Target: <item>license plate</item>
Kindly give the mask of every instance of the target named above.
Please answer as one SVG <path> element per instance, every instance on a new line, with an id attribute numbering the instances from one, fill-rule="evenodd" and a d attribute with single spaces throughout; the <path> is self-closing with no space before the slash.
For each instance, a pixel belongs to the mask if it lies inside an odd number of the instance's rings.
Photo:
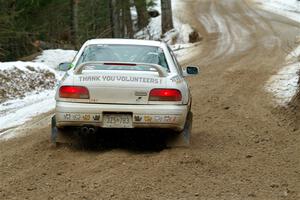
<path id="1" fill-rule="evenodd" d="M 103 119 L 103 127 L 106 128 L 132 128 L 132 115 L 128 114 L 104 114 Z"/>

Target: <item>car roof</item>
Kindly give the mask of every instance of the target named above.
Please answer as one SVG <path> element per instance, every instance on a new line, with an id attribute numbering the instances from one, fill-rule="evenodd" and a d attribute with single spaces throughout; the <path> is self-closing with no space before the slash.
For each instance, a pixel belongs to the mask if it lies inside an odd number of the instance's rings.
<path id="1" fill-rule="evenodd" d="M 159 41 L 148 40 L 130 39 L 91 39 L 86 42 L 85 45 L 102 44 L 110 44 L 127 45 L 135 45 L 148 46 L 163 47 L 164 43 Z"/>

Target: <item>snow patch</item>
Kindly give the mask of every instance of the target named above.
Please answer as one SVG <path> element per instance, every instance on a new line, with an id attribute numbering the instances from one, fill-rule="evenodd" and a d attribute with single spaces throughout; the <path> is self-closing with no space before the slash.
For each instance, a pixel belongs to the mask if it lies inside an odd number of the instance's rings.
<path id="1" fill-rule="evenodd" d="M 53 49 L 51 50 L 44 50 L 42 54 L 35 59 L 34 62 L 41 63 L 45 64 L 48 68 L 57 69 L 58 65 L 61 63 L 68 62 L 72 62 L 77 53 L 77 51 L 71 50 Z M 60 71 L 56 71 L 56 75 L 58 80 L 60 80 L 63 76 L 65 73 Z"/>
<path id="2" fill-rule="evenodd" d="M 189 35 L 193 32 L 193 28 L 188 24 L 185 24 L 176 17 L 178 16 L 173 15 L 174 30 L 170 30 L 170 31 L 163 35 L 162 36 L 161 21 L 161 15 L 155 18 L 151 18 L 149 23 L 147 27 L 136 34 L 135 37 L 139 39 L 143 39 L 160 40 L 163 36 L 163 40 L 167 42 L 169 44 L 184 44 L 189 43 Z M 154 1 L 155 5 L 153 8 L 154 9 L 160 12 L 161 12 L 161 4 L 160 0 L 156 0 Z M 172 10 L 176 10 L 181 2 L 178 0 L 172 0 Z"/>
<path id="3" fill-rule="evenodd" d="M 266 86 L 266 90 L 272 93 L 274 93 L 273 94 L 278 105 L 282 106 L 286 106 L 292 99 L 294 97 L 298 90 L 298 84 L 299 78 L 298 74 L 297 74 L 300 68 L 300 62 L 294 64 L 288 65 L 286 66 L 278 72 L 278 74 L 272 76 L 269 81 L 268 81 Z"/>
<path id="4" fill-rule="evenodd" d="M 11 128 L 17 126 L 26 122 L 31 118 L 40 114 L 45 113 L 55 108 L 55 101 L 54 97 L 55 91 L 53 90 L 49 90 L 37 94 L 35 93 L 30 93 L 23 99 L 10 100 L 0 105 L 0 131 Z M 2 133 L 0 132 L 0 136 L 5 133 L 5 131 Z"/>
<path id="5" fill-rule="evenodd" d="M 59 64 L 63 62 L 72 62 L 73 59 L 77 53 L 77 51 L 71 50 L 53 49 L 55 50 L 44 50 L 42 54 L 35 59 L 34 62 L 40 63 L 44 63 L 47 67 L 49 67 L 53 69 L 56 69 Z"/>
<path id="6" fill-rule="evenodd" d="M 287 65 L 282 68 L 277 74 L 271 77 L 266 86 L 266 90 L 274 94 L 276 102 L 281 106 L 286 106 L 298 92 L 299 82 L 299 76 L 298 74 L 300 70 L 300 63 L 297 58 L 300 56 L 300 46 L 298 46 L 295 50 L 290 53 L 286 58 L 286 63 Z"/>
<path id="7" fill-rule="evenodd" d="M 194 44 L 189 43 L 187 44 L 179 44 L 171 45 L 171 47 L 179 62 L 184 61 L 182 60 L 190 58 L 187 56 L 189 55 L 194 55 L 192 54 L 194 51 L 194 47 L 198 46 L 201 43 L 192 43 Z M 199 48 L 198 51 L 199 53 Z"/>
<path id="8" fill-rule="evenodd" d="M 281 15 L 291 19 L 292 20 L 299 22 L 300 22 L 300 1 L 294 0 L 254 0 L 260 7 L 266 10 L 270 11 L 279 15 Z"/>
<path id="9" fill-rule="evenodd" d="M 286 58 L 286 63 L 283 67 L 277 74 L 272 76 L 268 81 L 266 85 L 266 90 L 273 94 L 278 105 L 282 106 L 286 106 L 292 99 L 298 91 L 299 83 L 299 75 L 298 75 L 300 68 L 299 55 L 300 57 L 300 46 L 299 46 L 289 53 Z M 254 0 L 260 7 L 271 12 L 284 16 L 293 20 L 300 23 L 300 1 L 294 0 Z"/>
<path id="10" fill-rule="evenodd" d="M 0 81 L 3 80 L 1 86 L 6 85 L 4 89 L 6 93 L 18 94 L 19 93 L 14 93 L 16 89 L 21 88 L 19 92 L 22 95 L 13 95 L 9 98 L 5 99 L 1 96 L 2 92 L 0 89 L 0 138 L 10 138 L 16 136 L 16 131 L 7 132 L 6 130 L 22 124 L 29 120 L 33 117 L 40 114 L 45 113 L 55 108 L 55 101 L 54 97 L 55 93 L 55 84 L 62 78 L 63 72 L 59 72 L 55 70 L 59 63 L 72 61 L 77 52 L 68 50 L 59 50 L 46 50 L 32 62 L 10 62 L 0 63 Z M 14 86 L 14 90 L 10 91 Z"/>
<path id="11" fill-rule="evenodd" d="M 299 61 L 300 63 L 299 59 L 300 53 L 300 45 L 296 48 L 291 52 L 290 52 L 286 58 L 286 61 L 289 62 L 297 62 Z"/>
<path id="12" fill-rule="evenodd" d="M 55 86 L 56 80 L 57 75 L 55 71 L 42 63 L 24 62 L 8 62 L 6 63 L 0 63 L 0 103 L 4 102 L 10 99 L 23 98 L 26 94 L 26 93 L 34 91 L 38 92 L 42 91 L 46 89 L 51 89 Z"/>

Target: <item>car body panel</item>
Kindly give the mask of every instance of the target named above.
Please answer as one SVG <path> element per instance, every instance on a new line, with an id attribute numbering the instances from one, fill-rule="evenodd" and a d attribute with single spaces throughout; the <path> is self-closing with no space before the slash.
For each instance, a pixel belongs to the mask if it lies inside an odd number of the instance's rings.
<path id="1" fill-rule="evenodd" d="M 103 123 L 103 113 L 127 113 L 132 115 L 133 123 L 133 128 L 168 128 L 180 131 L 183 129 L 188 111 L 188 106 L 184 105 L 132 105 L 110 104 L 96 104 L 78 103 L 62 102 L 58 102 L 56 106 L 56 118 L 58 127 L 71 126 L 77 126 L 92 125 L 96 127 L 102 127 Z"/>
<path id="2" fill-rule="evenodd" d="M 125 115 L 130 115 L 132 119 L 132 125 L 130 128 L 168 128 L 178 131 L 183 129 L 187 115 L 190 110 L 191 104 L 191 98 L 188 85 L 183 76 L 182 70 L 174 59 L 166 44 L 162 42 L 137 40 L 115 39 L 98 39 L 88 41 L 84 44 L 72 63 L 73 67 L 67 72 L 60 83 L 58 88 L 62 86 L 85 86 L 89 91 L 90 99 L 78 99 L 60 98 L 58 90 L 56 96 L 56 118 L 58 127 L 69 126 L 78 126 L 91 125 L 99 127 L 105 127 L 103 124 L 103 118 L 106 113 L 122 113 Z M 82 71 L 79 68 L 78 62 L 80 57 L 88 46 L 97 44 L 107 44 L 153 46 L 158 47 L 162 49 L 169 68 L 164 78 L 158 72 L 154 71 L 122 70 L 91 70 L 87 69 Z M 149 94 L 152 89 L 175 89 L 180 91 L 182 96 L 182 100 L 169 102 L 167 101 L 149 101 Z"/>

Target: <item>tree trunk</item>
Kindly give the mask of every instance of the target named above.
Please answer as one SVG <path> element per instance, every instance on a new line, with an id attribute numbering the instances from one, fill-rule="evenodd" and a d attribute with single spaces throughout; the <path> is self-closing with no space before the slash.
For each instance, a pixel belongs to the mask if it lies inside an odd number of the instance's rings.
<path id="1" fill-rule="evenodd" d="M 171 0 L 161 0 L 161 6 L 162 12 L 161 16 L 162 22 L 162 34 L 163 34 L 174 28 L 173 26 L 172 9 Z"/>
<path id="2" fill-rule="evenodd" d="M 147 10 L 147 5 L 145 0 L 134 0 L 135 6 L 137 11 L 138 21 L 138 29 L 140 30 L 147 26 L 148 24 L 149 16 Z"/>
<path id="3" fill-rule="evenodd" d="M 133 28 L 133 24 L 131 15 L 130 6 L 130 0 L 127 0 L 123 2 L 123 10 L 124 30 L 123 29 L 124 33 L 124 37 L 129 38 L 133 38 L 134 34 Z"/>
<path id="4" fill-rule="evenodd" d="M 71 41 L 73 46 L 74 44 L 75 49 L 77 49 L 79 44 L 78 43 L 78 8 L 79 0 L 71 0 L 71 31 Z"/>
<path id="5" fill-rule="evenodd" d="M 122 36 L 121 26 L 120 19 L 120 7 L 119 0 L 110 0 L 110 5 L 111 19 L 112 33 L 112 37 L 115 38 L 121 38 Z"/>

